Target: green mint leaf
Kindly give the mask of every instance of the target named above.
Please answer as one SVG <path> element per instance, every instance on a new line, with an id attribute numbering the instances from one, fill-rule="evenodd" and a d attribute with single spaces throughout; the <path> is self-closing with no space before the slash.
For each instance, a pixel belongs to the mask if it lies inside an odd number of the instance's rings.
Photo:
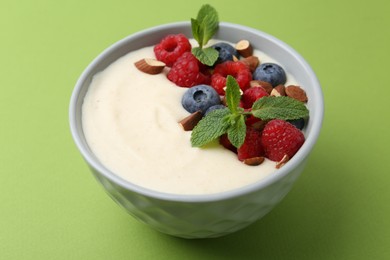
<path id="1" fill-rule="evenodd" d="M 229 109 L 217 109 L 207 114 L 205 117 L 201 119 L 192 131 L 191 136 L 191 145 L 194 147 L 200 147 L 210 142 L 224 134 L 227 130 L 231 123 L 227 119 L 230 113 Z"/>
<path id="2" fill-rule="evenodd" d="M 233 114 L 237 113 L 240 100 L 241 96 L 240 88 L 237 82 L 233 76 L 229 75 L 228 75 L 226 79 L 226 86 L 225 95 L 227 106 Z"/>
<path id="3" fill-rule="evenodd" d="M 242 147 L 240 146 L 244 143 L 246 135 L 246 128 L 245 119 L 244 115 L 240 114 L 236 119 L 234 123 L 229 127 L 227 132 L 229 141 L 237 148 Z"/>
<path id="4" fill-rule="evenodd" d="M 292 120 L 301 118 L 305 118 L 309 116 L 309 112 L 307 108 L 304 103 L 289 97 L 285 96 L 277 96 L 279 97 L 272 96 L 268 96 L 260 99 L 255 102 L 252 107 L 252 113 L 254 116 L 263 120 L 279 119 L 286 120 Z"/>
<path id="5" fill-rule="evenodd" d="M 202 22 L 202 26 L 203 30 L 202 31 L 203 35 L 202 46 L 206 45 L 209 40 L 211 39 L 218 29 L 218 23 L 219 25 L 218 17 L 211 14 L 208 14 Z"/>
<path id="6" fill-rule="evenodd" d="M 211 47 L 202 49 L 203 48 L 197 47 L 195 47 L 191 49 L 193 55 L 202 63 L 208 66 L 212 66 L 216 61 L 218 58 L 218 51 Z"/>
<path id="7" fill-rule="evenodd" d="M 219 26 L 219 21 L 218 14 L 215 8 L 207 4 L 202 6 L 197 15 L 197 19 L 191 19 L 192 31 L 193 37 L 198 43 L 200 48 L 203 48 L 216 32 Z"/>
<path id="8" fill-rule="evenodd" d="M 194 38 L 198 43 L 203 41 L 204 40 L 200 38 L 201 36 L 201 34 L 200 29 L 201 31 L 200 25 L 198 21 L 198 20 L 191 18 L 191 22 L 192 34 Z"/>
<path id="9" fill-rule="evenodd" d="M 218 14 L 215 8 L 208 4 L 202 6 L 198 13 L 197 18 L 196 20 L 201 24 L 202 30 L 202 40 L 203 41 L 199 42 L 200 46 L 201 47 L 207 43 L 216 32 L 218 28 L 219 22 Z"/>
<path id="10" fill-rule="evenodd" d="M 212 5 L 206 4 L 202 6 L 201 7 L 198 12 L 197 17 L 196 19 L 201 22 L 205 19 L 205 17 L 211 14 L 213 14 L 218 17 L 217 11 L 211 6 Z"/>

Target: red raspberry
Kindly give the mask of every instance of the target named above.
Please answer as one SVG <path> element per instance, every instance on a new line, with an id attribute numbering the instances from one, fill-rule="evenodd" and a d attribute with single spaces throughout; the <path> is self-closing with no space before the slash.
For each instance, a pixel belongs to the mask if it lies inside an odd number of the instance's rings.
<path id="1" fill-rule="evenodd" d="M 237 148 L 232 144 L 228 138 L 227 134 L 224 134 L 220 137 L 219 142 L 220 144 L 227 149 L 228 149 L 233 152 L 236 153 L 237 153 Z"/>
<path id="2" fill-rule="evenodd" d="M 226 61 L 215 66 L 214 72 L 211 78 L 211 85 L 220 95 L 224 95 L 225 93 L 224 89 L 226 85 L 226 77 L 229 75 L 233 76 L 237 81 L 242 91 L 245 91 L 249 87 L 249 83 L 252 79 L 252 74 L 248 67 L 242 62 Z"/>
<path id="3" fill-rule="evenodd" d="M 266 121 L 262 121 L 261 119 L 256 117 L 252 115 L 251 115 L 247 117 L 245 121 L 247 127 L 251 127 L 257 130 L 262 131 L 266 123 Z"/>
<path id="4" fill-rule="evenodd" d="M 170 70 L 167 76 L 169 80 L 173 82 L 177 85 L 183 87 L 190 87 L 201 84 L 210 84 L 210 76 L 205 65 L 201 64 L 195 56 L 191 52 L 187 52 L 180 56 Z"/>
<path id="5" fill-rule="evenodd" d="M 275 119 L 268 122 L 264 128 L 262 133 L 261 142 L 263 146 L 265 151 L 266 157 L 273 161 L 279 161 L 286 155 L 291 159 L 303 144 L 305 140 L 303 133 L 297 128 L 291 124 L 283 120 Z"/>
<path id="6" fill-rule="evenodd" d="M 263 147 L 261 143 L 261 132 L 254 129 L 255 128 L 247 127 L 245 140 L 242 146 L 237 149 L 237 154 L 240 161 L 251 158 L 256 157 L 261 157 L 265 155 Z"/>
<path id="7" fill-rule="evenodd" d="M 244 91 L 243 95 L 241 100 L 243 104 L 243 107 L 247 109 L 247 108 L 251 108 L 254 102 L 261 98 L 265 96 L 269 96 L 269 94 L 261 87 L 253 87 Z"/>
<path id="8" fill-rule="evenodd" d="M 174 63 L 183 53 L 191 51 L 191 45 L 187 37 L 183 34 L 170 34 L 165 37 L 161 40 L 159 44 L 155 45 L 154 50 L 155 55 L 158 60 L 164 62 L 170 68 Z"/>

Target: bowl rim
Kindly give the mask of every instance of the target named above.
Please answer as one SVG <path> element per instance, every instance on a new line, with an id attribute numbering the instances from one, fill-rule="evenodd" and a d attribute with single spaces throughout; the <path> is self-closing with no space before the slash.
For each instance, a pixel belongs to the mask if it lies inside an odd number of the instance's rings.
<path id="1" fill-rule="evenodd" d="M 318 139 L 322 125 L 324 113 L 324 103 L 322 90 L 317 77 L 311 67 L 301 55 L 290 46 L 276 37 L 257 29 L 233 23 L 225 22 L 220 22 L 218 26 L 228 29 L 242 30 L 259 35 L 289 52 L 298 61 L 299 61 L 307 73 L 309 73 L 315 89 L 315 101 L 313 105 L 317 113 L 315 118 L 310 118 L 312 125 L 311 133 L 307 136 L 304 144 L 287 165 L 275 171 L 275 174 L 269 175 L 253 183 L 234 189 L 217 193 L 205 194 L 183 194 L 167 193 L 154 190 L 143 187 L 130 182 L 113 173 L 94 158 L 89 152 L 89 148 L 84 145 L 78 132 L 76 110 L 78 99 L 84 82 L 90 74 L 95 66 L 100 63 L 104 57 L 133 38 L 137 38 L 162 30 L 173 30 L 179 27 L 185 27 L 190 26 L 190 22 L 185 21 L 164 24 L 148 28 L 129 35 L 106 48 L 88 64 L 78 79 L 71 95 L 69 106 L 69 124 L 71 133 L 74 141 L 79 151 L 84 159 L 93 169 L 106 178 L 125 189 L 152 198 L 167 201 L 199 203 L 210 202 L 230 199 L 261 190 L 283 178 L 299 165 L 302 161 L 306 159 Z"/>

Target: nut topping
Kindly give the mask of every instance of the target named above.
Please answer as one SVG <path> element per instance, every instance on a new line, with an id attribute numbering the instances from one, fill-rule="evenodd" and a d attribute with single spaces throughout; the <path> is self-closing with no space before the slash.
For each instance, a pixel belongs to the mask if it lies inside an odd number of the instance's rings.
<path id="1" fill-rule="evenodd" d="M 241 60 L 241 62 L 242 62 L 248 66 L 251 72 L 254 72 L 256 68 L 259 64 L 260 62 L 259 58 L 256 56 L 248 56 Z"/>
<path id="2" fill-rule="evenodd" d="M 272 96 L 286 96 L 285 87 L 284 85 L 279 85 L 274 88 L 273 89 L 270 94 Z"/>
<path id="3" fill-rule="evenodd" d="M 269 83 L 265 81 L 256 80 L 252 80 L 251 82 L 250 80 L 250 87 L 257 87 L 259 86 L 262 87 L 269 95 L 273 89 L 272 85 Z"/>
<path id="4" fill-rule="evenodd" d="M 193 113 L 186 117 L 180 121 L 179 122 L 179 123 L 183 128 L 185 131 L 189 131 L 193 130 L 193 129 L 202 118 L 202 114 L 201 111 L 197 111 Z"/>
<path id="5" fill-rule="evenodd" d="M 287 154 L 285 154 L 282 159 L 278 162 L 277 161 L 276 168 L 278 169 L 280 168 L 288 162 L 290 158 L 289 157 Z"/>
<path id="6" fill-rule="evenodd" d="M 306 102 L 308 101 L 308 97 L 307 97 L 306 93 L 301 87 L 293 85 L 290 85 L 286 87 L 285 91 L 287 96 L 288 96 L 302 102 Z"/>
<path id="7" fill-rule="evenodd" d="M 239 52 L 241 56 L 246 57 L 244 58 L 251 56 L 253 53 L 253 49 L 249 41 L 247 40 L 242 40 L 238 42 L 235 47 L 238 52 Z"/>
<path id="8" fill-rule="evenodd" d="M 143 72 L 148 74 L 152 74 L 152 75 L 161 73 L 164 68 L 166 64 L 163 62 L 159 61 L 155 59 L 147 58 L 143 59 L 142 59 L 134 63 L 137 68 L 138 69 Z"/>
<path id="9" fill-rule="evenodd" d="M 244 163 L 247 165 L 254 166 L 260 165 L 265 159 L 264 157 L 251 157 L 253 158 L 244 159 L 243 162 Z"/>

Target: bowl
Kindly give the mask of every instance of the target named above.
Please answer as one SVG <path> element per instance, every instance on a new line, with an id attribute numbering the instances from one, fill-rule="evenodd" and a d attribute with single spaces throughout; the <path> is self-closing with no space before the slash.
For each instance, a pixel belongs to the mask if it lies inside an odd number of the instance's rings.
<path id="1" fill-rule="evenodd" d="M 75 143 L 85 161 L 98 181 L 113 200 L 117 203 L 136 219 L 163 233 L 182 238 L 204 238 L 224 236 L 244 228 L 263 217 L 284 198 L 304 169 L 310 153 L 318 138 L 322 124 L 324 108 L 322 91 L 317 77 L 306 61 L 293 49 L 283 42 L 270 35 L 255 29 L 231 23 L 221 22 L 218 31 L 213 38 L 234 42 L 244 39 L 249 40 L 255 49 L 259 49 L 268 54 L 276 60 L 302 84 L 309 98 L 307 105 L 311 114 L 305 130 L 306 142 L 288 163 L 271 175 L 255 183 L 229 191 L 211 194 L 193 195 L 181 195 L 159 192 L 135 185 L 121 178 L 101 164 L 88 146 L 82 127 L 82 104 L 92 78 L 97 73 L 103 70 L 114 61 L 131 51 L 158 43 L 166 34 L 183 33 L 188 37 L 192 37 L 190 22 L 177 22 L 147 29 L 129 36 L 115 43 L 106 49 L 91 62 L 80 76 L 74 88 L 71 98 L 69 110 L 70 129 Z"/>

